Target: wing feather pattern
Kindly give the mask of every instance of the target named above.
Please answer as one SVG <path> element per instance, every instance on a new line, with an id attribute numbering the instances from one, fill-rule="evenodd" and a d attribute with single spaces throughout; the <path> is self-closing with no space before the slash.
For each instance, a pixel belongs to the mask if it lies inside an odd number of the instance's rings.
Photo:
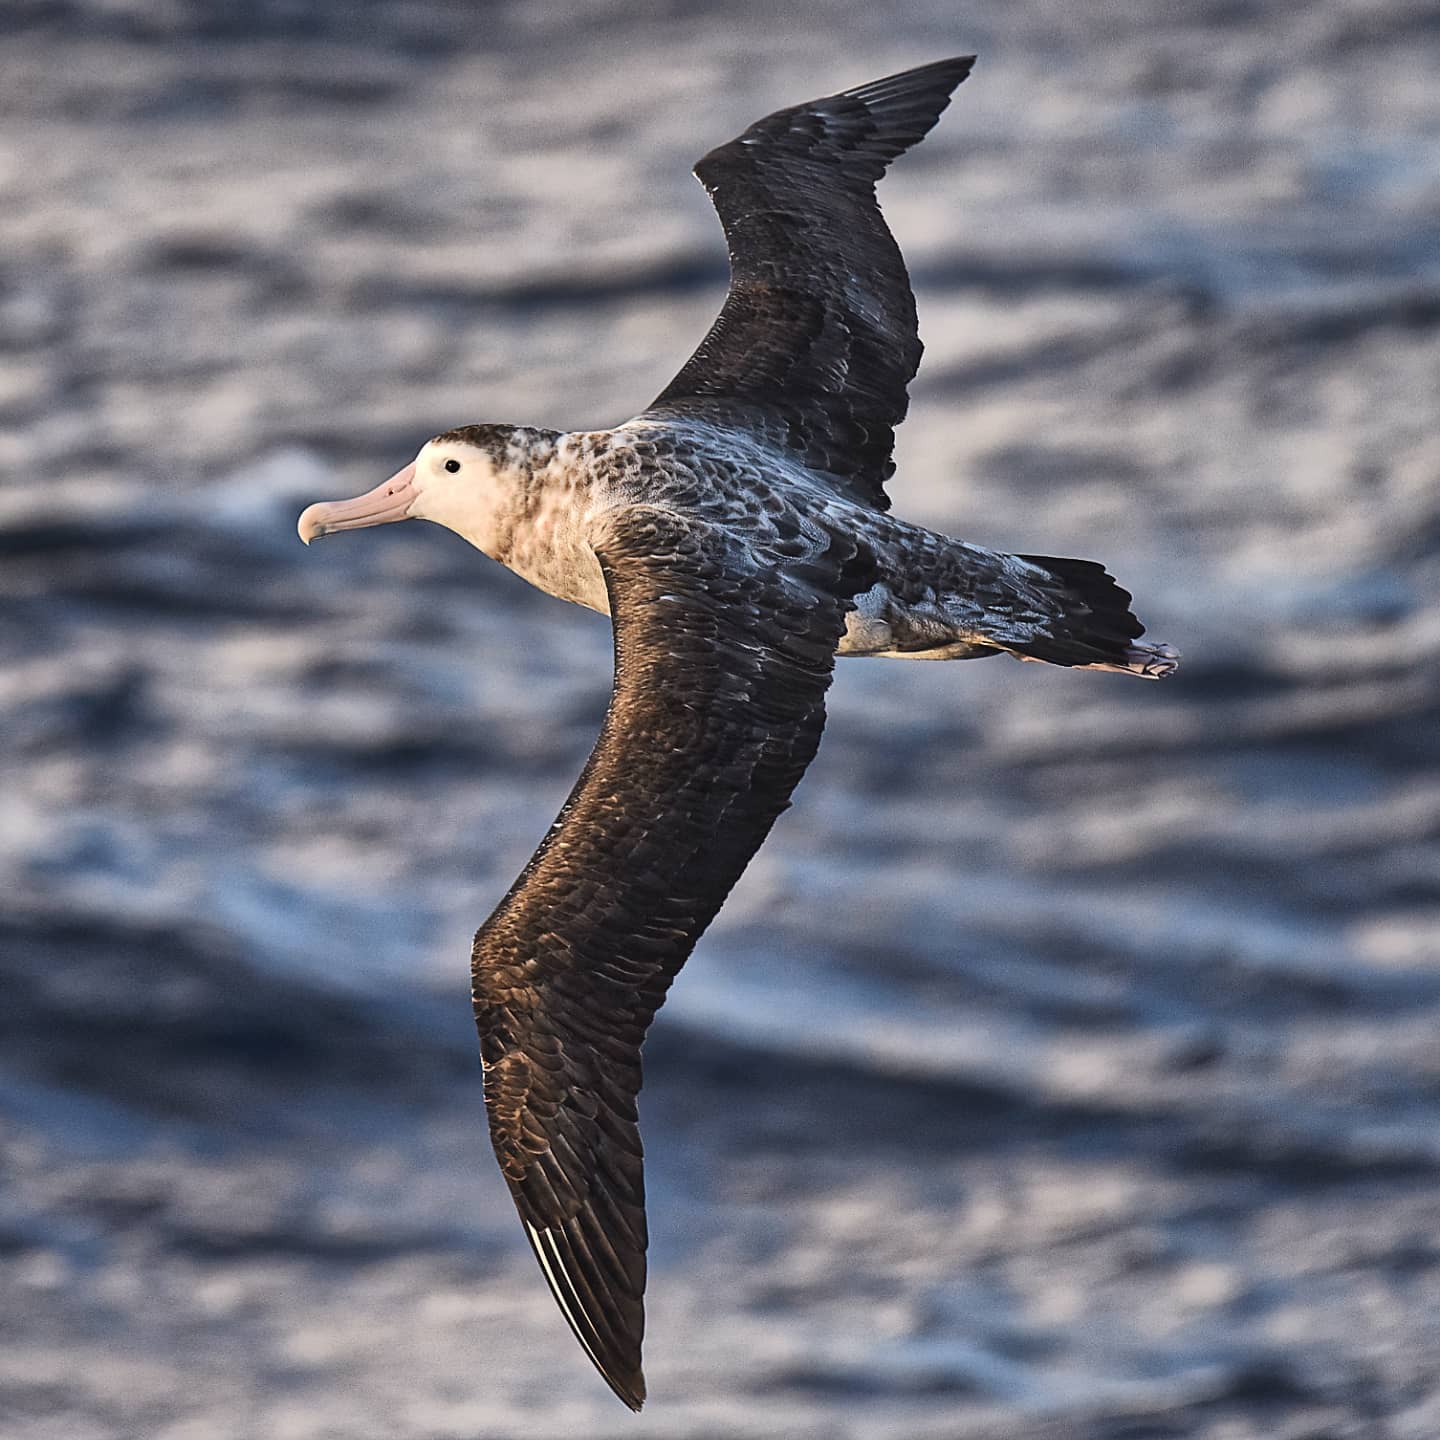
<path id="1" fill-rule="evenodd" d="M 646 1244 L 642 1148 L 637 1126 L 641 1042 L 671 982 L 780 813 L 818 746 L 833 663 L 849 595 L 870 582 L 850 542 L 832 537 L 831 548 L 808 562 L 757 564 L 741 542 L 707 522 L 655 506 L 634 506 L 612 515 L 597 550 L 610 594 L 615 641 L 615 681 L 609 713 L 586 769 L 531 863 L 475 939 L 473 989 L 492 1141 L 531 1245 L 565 1318 L 596 1367 L 623 1402 L 638 1410 L 645 1394 L 641 1364 Z"/>
<path id="2" fill-rule="evenodd" d="M 722 311 L 699 348 L 647 413 L 656 416 L 684 416 L 748 428 L 798 453 L 807 465 L 830 473 L 852 498 L 888 510 L 883 484 L 893 472 L 893 433 L 908 409 L 907 388 L 922 358 L 914 301 L 904 261 L 878 207 L 874 188 L 890 162 L 929 132 L 976 58 L 967 55 L 926 65 L 845 92 L 776 112 L 704 157 L 695 168 L 721 219 L 730 252 L 730 287 Z"/>

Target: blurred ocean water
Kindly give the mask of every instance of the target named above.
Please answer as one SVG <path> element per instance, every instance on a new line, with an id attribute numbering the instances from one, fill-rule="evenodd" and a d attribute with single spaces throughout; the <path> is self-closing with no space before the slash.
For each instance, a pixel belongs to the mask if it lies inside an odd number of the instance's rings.
<path id="1" fill-rule="evenodd" d="M 1440 1128 L 1440 98 L 1440 30 L 1423 7 L 1382 3 L 940 7 L 748 6 L 23 0 L 0 15 L 0 1314 L 0 1434 L 9 1437 L 376 1437 L 666 1435 L 1431 1440 L 1440 1430 Z M 608 626 L 537 594 L 438 528 L 409 524 L 300 547 L 293 519 L 308 500 L 366 489 L 442 427 L 477 419 L 607 425 L 643 407 L 694 347 L 724 293 L 723 244 L 689 164 L 768 109 L 949 52 L 982 57 L 937 130 L 881 191 L 914 274 L 927 350 L 892 489 L 901 512 L 987 545 L 1105 559 L 1186 667 L 1163 687 L 1011 664 L 842 664 L 820 759 L 680 980 L 647 1045 L 651 1410 L 637 1423 L 602 1390 L 552 1309 L 489 1155 L 466 989 L 469 936 L 529 856 L 581 767 L 609 695 Z"/>

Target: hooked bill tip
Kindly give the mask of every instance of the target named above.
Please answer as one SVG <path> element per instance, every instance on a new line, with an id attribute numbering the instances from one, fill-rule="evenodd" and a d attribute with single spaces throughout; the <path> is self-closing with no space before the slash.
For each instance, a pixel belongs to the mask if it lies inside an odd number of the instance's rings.
<path id="1" fill-rule="evenodd" d="M 313 539 L 326 533 L 326 527 L 321 513 L 326 508 L 323 502 L 308 506 L 300 515 L 297 522 L 297 534 L 307 547 Z"/>
<path id="2" fill-rule="evenodd" d="M 411 463 L 367 493 L 348 500 L 322 501 L 308 506 L 298 518 L 297 531 L 302 541 L 308 545 L 314 538 L 336 532 L 390 523 L 407 518 L 417 496 L 414 481 L 415 463 Z"/>

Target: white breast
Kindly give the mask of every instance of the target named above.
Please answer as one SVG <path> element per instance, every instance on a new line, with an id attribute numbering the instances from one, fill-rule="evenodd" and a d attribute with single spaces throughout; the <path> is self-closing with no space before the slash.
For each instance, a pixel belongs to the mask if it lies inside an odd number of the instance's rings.
<path id="1" fill-rule="evenodd" d="M 604 577 L 589 540 L 595 516 L 615 502 L 602 476 L 589 462 L 590 455 L 562 442 L 552 463 L 532 477 L 507 527 L 502 527 L 493 556 L 542 591 L 608 615 L 609 603 Z"/>
<path id="2" fill-rule="evenodd" d="M 603 574 L 589 541 L 590 509 L 576 507 L 571 497 L 547 495 L 530 515 L 528 523 L 515 529 L 509 554 L 499 558 L 516 573 L 548 594 L 608 614 L 609 602 Z"/>

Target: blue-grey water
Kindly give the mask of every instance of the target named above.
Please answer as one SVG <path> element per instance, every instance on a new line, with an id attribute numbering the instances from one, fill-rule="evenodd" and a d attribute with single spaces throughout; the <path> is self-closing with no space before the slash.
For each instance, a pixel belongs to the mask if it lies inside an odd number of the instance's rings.
<path id="1" fill-rule="evenodd" d="M 370 1440 L 631 1435 L 1066 1440 L 1435 1440 L 1440 1414 L 1440 33 L 1424 6 L 1374 3 L 905 6 L 630 5 L 24 0 L 0 13 L 0 1425 L 5 1440 Z M 767 109 L 949 52 L 982 55 L 940 127 L 881 191 L 914 271 L 927 350 L 892 489 L 900 511 L 984 544 L 1105 559 L 1187 664 L 1166 686 L 1010 664 L 842 664 L 820 759 L 680 980 L 650 1039 L 643 1107 L 651 1194 L 650 1407 L 631 1418 L 594 1378 L 536 1273 L 488 1150 L 467 992 L 468 938 L 527 858 L 579 771 L 609 694 L 608 625 L 535 593 L 439 528 L 410 524 L 299 546 L 293 520 L 305 502 L 367 489 L 442 427 L 482 418 L 581 427 L 625 419 L 660 389 L 700 337 L 724 291 L 720 232 L 688 165 Z"/>

